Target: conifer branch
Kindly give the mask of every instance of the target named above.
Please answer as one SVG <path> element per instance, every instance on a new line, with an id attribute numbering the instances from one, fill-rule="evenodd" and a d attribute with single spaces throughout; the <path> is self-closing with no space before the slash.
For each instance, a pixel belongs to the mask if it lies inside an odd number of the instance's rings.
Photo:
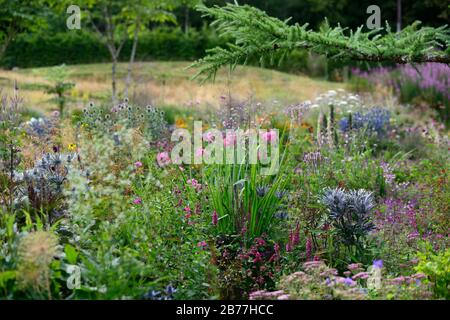
<path id="1" fill-rule="evenodd" d="M 197 7 L 204 17 L 209 17 L 214 19 L 211 25 L 216 27 L 221 36 L 232 39 L 235 43 L 229 43 L 227 48 L 218 47 L 208 50 L 205 57 L 193 63 L 190 67 L 199 68 L 194 78 L 203 77 L 203 80 L 214 79 L 217 72 L 221 67 L 228 65 L 233 69 L 236 65 L 241 63 L 245 64 L 250 59 L 258 59 L 261 65 L 281 63 L 286 56 L 295 49 L 307 49 L 317 54 L 324 55 L 332 59 L 379 62 L 388 61 L 402 64 L 411 63 L 437 62 L 450 64 L 450 30 L 447 25 L 436 28 L 420 26 L 420 22 L 416 22 L 405 28 L 400 32 L 393 32 L 387 22 L 385 28 L 364 32 L 362 26 L 353 31 L 339 26 L 332 28 L 326 21 L 319 31 L 310 30 L 307 23 L 301 26 L 297 23 L 293 25 L 288 24 L 289 19 L 284 21 L 269 16 L 264 12 L 258 9 L 247 5 L 228 4 L 224 7 L 215 6 L 209 8 L 203 5 Z"/>

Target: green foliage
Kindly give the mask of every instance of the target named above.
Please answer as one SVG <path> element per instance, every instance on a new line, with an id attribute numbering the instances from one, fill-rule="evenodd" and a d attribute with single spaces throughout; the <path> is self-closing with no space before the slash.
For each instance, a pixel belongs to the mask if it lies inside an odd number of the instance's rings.
<path id="1" fill-rule="evenodd" d="M 67 100 L 66 92 L 74 87 L 75 85 L 74 83 L 66 81 L 69 75 L 69 71 L 64 64 L 60 66 L 56 66 L 52 68 L 48 69 L 46 78 L 54 84 L 47 89 L 47 93 L 56 95 L 53 100 L 55 104 L 57 104 L 59 110 L 59 114 L 61 118 L 64 116 L 64 110 Z"/>
<path id="2" fill-rule="evenodd" d="M 213 78 L 220 67 L 227 65 L 233 68 L 239 63 L 245 63 L 252 58 L 257 58 L 262 65 L 269 64 L 273 65 L 277 61 L 282 61 L 286 55 L 295 49 L 304 48 L 316 53 L 335 59 L 342 59 L 366 61 L 391 61 L 399 63 L 418 62 L 449 62 L 450 29 L 445 26 L 439 28 L 421 27 L 419 21 L 406 27 L 398 33 L 392 32 L 388 24 L 383 35 L 380 29 L 363 33 L 363 27 L 359 27 L 356 31 L 348 31 L 340 26 L 332 28 L 326 23 L 317 31 L 310 30 L 307 23 L 301 26 L 297 23 L 293 25 L 287 25 L 288 20 L 283 21 L 269 16 L 264 12 L 250 6 L 241 6 L 229 3 L 224 7 L 215 6 L 210 8 L 199 6 L 198 10 L 203 13 L 203 17 L 211 17 L 215 20 L 211 25 L 217 28 L 220 34 L 235 41 L 227 49 L 219 47 L 209 50 L 207 56 L 190 66 L 200 68 L 196 76 L 203 76 L 207 79 Z"/>
<path id="3" fill-rule="evenodd" d="M 109 52 L 98 40 L 94 34 L 83 30 L 53 34 L 37 33 L 19 35 L 16 40 L 10 47 L 1 63 L 4 66 L 9 68 L 16 67 L 35 67 L 65 64 L 76 64 L 102 62 L 109 62 Z M 158 28 L 151 31 L 143 31 L 140 36 L 135 60 L 190 60 L 199 58 L 204 54 L 205 50 L 223 43 L 214 32 L 203 30 L 197 31 L 191 30 L 187 36 L 178 29 Z M 132 39 L 127 39 L 119 57 L 119 61 L 128 61 L 132 46 Z"/>
<path id="4" fill-rule="evenodd" d="M 450 299 L 450 250 L 448 247 L 445 251 L 439 252 L 434 252 L 430 243 L 425 243 L 425 252 L 419 252 L 418 255 L 419 259 L 419 263 L 416 268 L 416 271 L 424 273 L 426 275 L 433 285 L 434 290 L 435 294 L 438 298 Z"/>
<path id="5" fill-rule="evenodd" d="M 205 169 L 204 173 L 213 207 L 218 215 L 218 229 L 221 234 L 230 235 L 236 235 L 243 234 L 244 237 L 251 240 L 264 234 L 270 234 L 273 230 L 276 222 L 275 213 L 280 209 L 281 199 L 279 195 L 284 189 L 287 179 L 281 172 L 274 177 L 267 177 L 266 179 L 258 177 L 260 168 L 258 165 L 251 165 L 245 164 L 213 165 Z"/>
<path id="6" fill-rule="evenodd" d="M 135 105 L 129 105 L 126 101 L 111 109 L 104 106 L 96 106 L 91 103 L 87 108 L 83 109 L 83 116 L 80 120 L 81 125 L 82 125 L 95 133 L 105 134 L 103 133 L 114 133 L 120 126 L 124 126 L 126 128 L 138 128 L 149 141 L 154 140 L 166 131 L 167 125 L 164 116 L 164 112 L 149 105 L 144 107 Z"/>
<path id="7" fill-rule="evenodd" d="M 47 11 L 44 6 L 45 0 L 29 1 L 17 0 L 13 1 L 7 0 L 0 0 L 0 61 L 5 53 L 5 52 L 9 45 L 14 40 L 18 33 L 29 31 L 36 31 L 41 26 L 45 25 L 46 21 L 40 15 L 36 15 L 36 12 L 43 12 Z"/>
<path id="8" fill-rule="evenodd" d="M 152 290 L 159 291 L 171 284 L 177 289 L 176 297 L 188 299 L 193 298 L 204 298 L 213 293 L 211 286 L 214 278 L 214 267 L 209 264 L 210 253 L 196 245 L 205 239 L 197 227 L 184 224 L 182 216 L 176 209 L 170 191 L 171 183 L 163 185 L 160 180 L 159 171 L 153 160 L 155 155 L 145 153 L 145 145 L 132 130 L 118 132 L 120 144 L 110 136 L 94 137 L 80 150 L 84 166 L 82 171 L 72 173 L 66 190 L 71 217 L 63 223 L 71 236 L 69 240 L 73 249 L 66 246 L 66 259 L 68 264 L 75 264 L 81 268 L 81 286 L 74 289 L 71 296 L 75 298 L 106 299 L 130 298 L 141 299 Z M 145 164 L 145 169 L 135 170 L 134 164 L 138 159 Z M 209 273 L 211 278 L 205 278 Z M 138 198 L 140 202 L 133 202 Z"/>

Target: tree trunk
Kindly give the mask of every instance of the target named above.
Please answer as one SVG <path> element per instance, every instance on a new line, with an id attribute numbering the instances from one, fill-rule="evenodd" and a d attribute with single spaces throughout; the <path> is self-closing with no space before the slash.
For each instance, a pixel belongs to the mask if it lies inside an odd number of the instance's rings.
<path id="1" fill-rule="evenodd" d="M 396 27 L 396 31 L 399 32 L 401 31 L 401 22 L 402 14 L 401 10 L 402 8 L 401 4 L 401 0 L 397 0 L 397 16 Z"/>
<path id="2" fill-rule="evenodd" d="M 4 41 L 0 46 L 0 60 L 1 62 L 3 58 L 7 48 L 9 44 L 14 36 L 14 34 L 13 32 L 9 32 L 6 37 Z"/>
<path id="3" fill-rule="evenodd" d="M 114 107 L 117 103 L 116 92 L 116 75 L 117 57 L 115 56 L 113 56 L 112 67 L 112 102 Z"/>
<path id="4" fill-rule="evenodd" d="M 5 53 L 7 46 L 8 45 L 6 41 L 4 43 L 0 45 L 0 61 L 1 61 Z"/>
<path id="5" fill-rule="evenodd" d="M 184 27 L 184 31 L 186 35 L 189 31 L 189 8 L 187 5 L 185 8 L 185 12 Z"/>
<path id="6" fill-rule="evenodd" d="M 139 36 L 139 31 L 140 23 L 139 18 L 136 22 L 135 30 L 134 33 L 132 49 L 128 66 L 127 74 L 124 92 L 124 97 L 128 99 L 129 93 L 129 88 L 131 83 L 132 77 L 132 68 L 134 63 L 137 47 Z"/>

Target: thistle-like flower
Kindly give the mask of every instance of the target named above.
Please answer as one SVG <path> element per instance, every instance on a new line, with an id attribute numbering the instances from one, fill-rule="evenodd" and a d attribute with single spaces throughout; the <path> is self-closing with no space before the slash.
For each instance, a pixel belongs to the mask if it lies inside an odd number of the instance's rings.
<path id="1" fill-rule="evenodd" d="M 329 213 L 329 217 L 332 221 L 332 225 L 338 230 L 342 242 L 348 245 L 355 245 L 372 230 L 374 229 L 374 225 L 371 220 L 371 214 L 374 207 L 374 202 L 372 193 L 361 189 L 347 192 L 339 187 L 334 189 L 328 188 L 325 191 L 320 201 L 327 206 Z"/>
<path id="2" fill-rule="evenodd" d="M 58 253 L 58 243 L 57 239 L 52 233 L 44 231 L 36 231 L 26 235 L 20 240 L 18 249 L 19 263 L 17 273 L 17 279 L 21 287 L 33 290 L 38 295 L 46 294 L 49 299 L 50 297 L 50 264 Z"/>

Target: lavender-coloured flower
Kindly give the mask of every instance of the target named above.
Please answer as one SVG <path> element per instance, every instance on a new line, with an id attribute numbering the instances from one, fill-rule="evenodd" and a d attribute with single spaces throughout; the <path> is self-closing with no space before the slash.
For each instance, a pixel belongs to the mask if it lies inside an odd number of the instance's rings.
<path id="1" fill-rule="evenodd" d="M 383 268 L 383 260 L 374 260 L 373 263 L 373 267 L 376 268 L 380 269 Z"/>

